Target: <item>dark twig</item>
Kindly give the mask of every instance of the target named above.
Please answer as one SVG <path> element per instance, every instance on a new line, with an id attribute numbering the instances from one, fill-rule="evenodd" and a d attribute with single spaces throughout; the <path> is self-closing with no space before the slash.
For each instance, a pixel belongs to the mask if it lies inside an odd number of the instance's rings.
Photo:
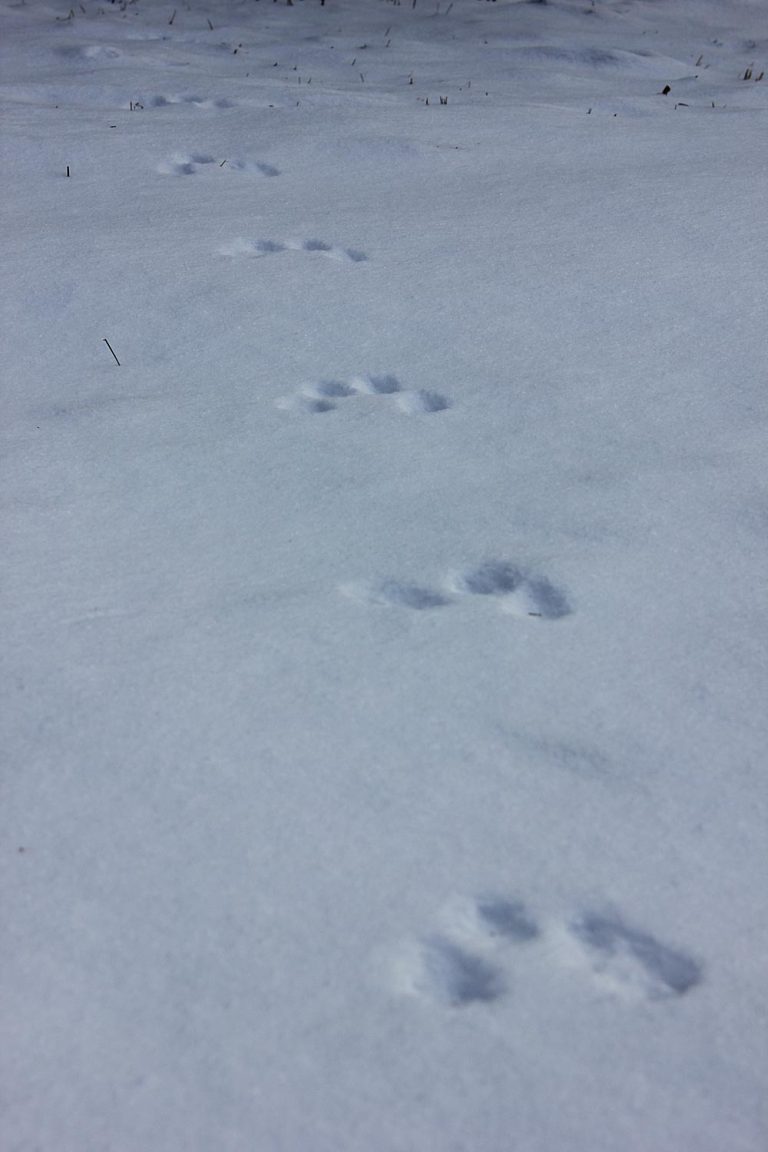
<path id="1" fill-rule="evenodd" d="M 107 339 L 103 337 L 103 339 L 113 356 L 118 366 L 120 366 L 120 362 L 115 353 L 111 345 Z"/>

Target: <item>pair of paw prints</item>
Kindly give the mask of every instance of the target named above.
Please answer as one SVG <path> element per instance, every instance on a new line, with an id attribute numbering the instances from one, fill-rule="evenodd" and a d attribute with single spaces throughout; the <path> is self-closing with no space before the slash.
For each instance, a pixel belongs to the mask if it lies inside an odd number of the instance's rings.
<path id="1" fill-rule="evenodd" d="M 506 946 L 528 945 L 540 935 L 540 928 L 522 901 L 493 896 L 452 901 L 440 918 L 441 930 L 424 938 L 405 943 L 394 957 L 391 966 L 392 982 L 395 990 L 403 994 L 419 997 L 446 1007 L 457 1007 L 496 1000 L 508 990 L 508 979 L 496 955 Z"/>
<path id="2" fill-rule="evenodd" d="M 362 250 L 337 246 L 321 239 L 311 238 L 301 241 L 288 240 L 280 241 L 269 239 L 260 239 L 252 240 L 239 238 L 229 242 L 219 249 L 222 255 L 234 257 L 245 256 L 262 257 L 290 251 L 296 251 L 321 255 L 340 262 L 362 263 L 368 260 L 368 256 Z"/>
<path id="3" fill-rule="evenodd" d="M 397 408 L 407 414 L 432 413 L 446 410 L 450 405 L 448 400 L 438 393 L 424 390 L 404 390 L 396 376 L 390 375 L 369 375 L 356 377 L 349 381 L 323 380 L 316 384 L 304 387 L 292 396 L 278 399 L 275 404 L 282 409 L 302 411 L 315 414 L 335 410 L 338 401 L 357 396 L 379 396 L 392 397 Z"/>
<path id="4" fill-rule="evenodd" d="M 194 175 L 205 169 L 224 172 L 230 171 L 272 177 L 280 175 L 279 169 L 270 164 L 241 159 L 235 157 L 218 159 L 210 153 L 197 152 L 189 154 L 177 153 L 157 166 L 160 174 L 180 176 Z"/>
<path id="5" fill-rule="evenodd" d="M 395 991 L 450 1008 L 495 1001 L 511 991 L 516 949 L 538 949 L 542 961 L 586 970 L 600 990 L 626 1000 L 661 1000 L 681 996 L 696 987 L 703 979 L 702 966 L 688 954 L 666 944 L 647 931 L 629 926 L 617 912 L 589 911 L 563 923 L 557 923 L 547 932 L 522 901 L 496 896 L 454 900 L 442 916 L 443 931 L 402 945 L 390 963 L 391 981 Z"/>
<path id="6" fill-rule="evenodd" d="M 406 608 L 417 611 L 445 607 L 466 596 L 492 598 L 505 614 L 523 618 L 558 619 L 570 614 L 571 610 L 565 593 L 543 576 L 534 574 L 510 562 L 499 560 L 488 560 L 479 565 L 452 573 L 437 587 L 388 579 L 379 582 L 342 585 L 340 589 L 343 594 L 362 602 Z"/>

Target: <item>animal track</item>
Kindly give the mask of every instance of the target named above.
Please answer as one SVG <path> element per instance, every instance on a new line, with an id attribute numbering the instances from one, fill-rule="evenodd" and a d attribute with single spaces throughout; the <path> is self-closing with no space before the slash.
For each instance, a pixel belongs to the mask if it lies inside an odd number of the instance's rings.
<path id="1" fill-rule="evenodd" d="M 568 926 L 572 937 L 583 950 L 588 964 L 600 983 L 609 990 L 629 998 L 657 999 L 683 995 L 702 981 L 702 971 L 700 965 L 688 955 L 662 943 L 649 933 L 629 926 L 618 916 L 595 913 L 587 913 Z"/>
<path id="2" fill-rule="evenodd" d="M 233 102 L 225 98 L 207 98 L 195 95 L 179 95 L 157 94 L 144 101 L 132 101 L 130 106 L 134 109 L 138 107 L 159 108 L 175 105 L 186 105 L 204 109 L 225 109 L 234 107 Z"/>
<path id="3" fill-rule="evenodd" d="M 450 578 L 456 592 L 480 595 L 506 595 L 518 588 L 520 581 L 520 571 L 508 562 L 500 561 L 486 561 L 476 568 L 467 570 Z"/>
<path id="4" fill-rule="evenodd" d="M 340 590 L 353 598 L 370 603 L 420 609 L 445 606 L 464 596 L 495 597 L 502 612 L 521 618 L 558 619 L 572 613 L 565 594 L 544 577 L 532 574 L 505 561 L 487 561 L 479 565 L 450 575 L 444 582 L 444 590 L 390 579 L 377 582 L 342 585 Z"/>
<path id="5" fill-rule="evenodd" d="M 368 603 L 400 606 L 415 610 L 424 610 L 444 606 L 450 603 L 449 599 L 435 590 L 415 584 L 393 580 L 385 580 L 378 583 L 345 584 L 339 588 L 342 593 L 353 599 Z"/>
<path id="6" fill-rule="evenodd" d="M 524 946 L 531 963 L 539 957 L 543 963 L 564 959 L 590 971 L 602 986 L 626 999 L 656 1000 L 683 995 L 702 981 L 702 967 L 685 953 L 660 942 L 650 933 L 628 926 L 619 915 L 590 912 L 570 922 L 553 924 L 553 934 L 561 946 L 555 949 L 546 946 L 545 934 L 522 900 L 502 896 L 454 897 L 443 910 L 441 932 L 404 944 L 391 959 L 392 986 L 398 992 L 427 999 L 440 1006 L 454 1008 L 497 1000 L 510 988 L 509 971 Z M 519 974 L 525 974 L 525 966 L 519 967 Z"/>
<path id="7" fill-rule="evenodd" d="M 203 168 L 213 166 L 212 170 L 220 172 L 234 171 L 272 177 L 280 175 L 279 170 L 273 166 L 265 163 L 249 161 L 236 158 L 229 158 L 219 159 L 208 153 L 197 152 L 190 154 L 176 154 L 168 160 L 161 163 L 158 167 L 159 173 L 179 176 L 196 174 Z"/>
<path id="8" fill-rule="evenodd" d="M 396 989 L 404 993 L 423 997 L 443 1006 L 456 1007 L 496 1000 L 507 990 L 508 982 L 499 964 L 488 958 L 488 950 L 506 944 L 521 944 L 537 938 L 539 931 L 537 924 L 521 901 L 491 896 L 453 900 L 443 912 L 444 932 L 406 945 L 395 959 L 393 974 Z"/>
<path id="9" fill-rule="evenodd" d="M 353 391 L 370 395 L 392 395 L 403 392 L 397 376 L 388 374 L 386 375 L 372 375 L 356 377 L 351 386 Z"/>
<path id="10" fill-rule="evenodd" d="M 160 173 L 180 176 L 196 174 L 200 167 L 214 164 L 216 159 L 212 155 L 203 153 L 195 153 L 190 155 L 177 154 L 169 160 L 162 163 L 157 169 Z"/>
<path id="11" fill-rule="evenodd" d="M 321 380 L 318 384 L 305 386 L 293 396 L 280 398 L 276 401 L 277 407 L 315 413 L 329 412 L 336 407 L 334 401 L 355 396 L 394 396 L 397 409 L 407 414 L 429 413 L 443 411 L 451 406 L 445 397 L 433 392 L 403 390 L 397 377 L 391 374 L 354 377 L 349 382 L 332 379 Z"/>
<path id="12" fill-rule="evenodd" d="M 407 994 L 423 997 L 437 1004 L 448 1007 L 459 1007 L 481 1002 L 489 1002 L 498 998 L 505 990 L 501 972 L 483 959 L 463 949 L 448 939 L 435 937 L 404 947 L 394 966 L 394 978 L 396 989 Z"/>
<path id="13" fill-rule="evenodd" d="M 367 261 L 369 256 L 357 249 L 339 247 L 318 239 L 276 241 L 271 239 L 260 239 L 254 240 L 236 239 L 223 246 L 220 251 L 223 256 L 248 256 L 261 257 L 289 251 L 299 251 L 321 254 L 337 261 L 359 263 Z M 278 174 L 276 169 L 268 174 Z"/>
<path id="14" fill-rule="evenodd" d="M 507 614 L 523 617 L 527 616 L 555 619 L 568 615 L 570 611 L 565 595 L 545 578 L 528 574 L 518 567 L 504 561 L 486 561 L 475 567 L 453 574 L 447 582 L 455 593 L 499 597 L 501 610 Z"/>
<path id="15" fill-rule="evenodd" d="M 445 924 L 450 926 L 452 933 L 482 944 L 493 944 L 501 942 L 524 943 L 535 939 L 541 934 L 538 924 L 522 900 L 487 894 L 476 898 L 455 900 L 446 907 L 443 917 Z"/>
<path id="16" fill-rule="evenodd" d="M 263 162 L 258 162 L 234 158 L 228 158 L 221 162 L 221 167 L 238 172 L 256 174 L 272 178 L 280 175 L 280 170 L 273 165 Z"/>
<path id="17" fill-rule="evenodd" d="M 57 47 L 54 51 L 59 55 L 84 59 L 107 60 L 115 60 L 123 56 L 123 52 L 116 47 L 98 44 L 100 45 L 74 45 Z"/>
<path id="18" fill-rule="evenodd" d="M 446 410 L 450 405 L 447 399 L 439 393 L 425 390 L 419 390 L 411 392 L 404 392 L 397 399 L 396 403 L 400 410 L 407 414 L 432 413 Z"/>

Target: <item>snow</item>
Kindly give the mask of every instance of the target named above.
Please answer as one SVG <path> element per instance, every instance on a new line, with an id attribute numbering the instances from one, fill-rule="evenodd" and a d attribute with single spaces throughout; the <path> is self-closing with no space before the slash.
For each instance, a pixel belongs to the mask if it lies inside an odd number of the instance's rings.
<path id="1" fill-rule="evenodd" d="M 5 232 L 3 268 L 3 899 L 7 929 L 2 970 L 4 1145 L 11 1152 L 510 1152 L 760 1152 L 768 1141 L 766 722 L 768 396 L 764 348 L 768 12 L 762 0 L 497 0 L 350 0 L 125 2 L 2 0 L 0 66 Z"/>

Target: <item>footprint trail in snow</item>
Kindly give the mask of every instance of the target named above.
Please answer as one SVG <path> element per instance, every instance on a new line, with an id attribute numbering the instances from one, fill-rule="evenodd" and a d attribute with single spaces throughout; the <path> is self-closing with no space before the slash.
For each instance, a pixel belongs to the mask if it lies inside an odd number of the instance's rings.
<path id="1" fill-rule="evenodd" d="M 569 920 L 555 922 L 545 930 L 522 900 L 493 895 L 470 898 L 455 897 L 440 913 L 440 931 L 404 943 L 390 955 L 390 981 L 393 991 L 450 1009 L 489 1003 L 518 990 L 515 968 L 517 949 L 524 947 L 540 958 L 540 967 L 550 968 L 554 978 L 560 966 L 589 974 L 597 990 L 625 1002 L 658 1001 L 682 996 L 699 986 L 704 976 L 701 965 L 683 950 L 665 944 L 648 931 L 628 925 L 618 913 L 588 912 Z M 551 936 L 556 946 L 543 947 Z"/>
<path id="2" fill-rule="evenodd" d="M 219 250 L 220 254 L 231 257 L 264 257 L 291 251 L 323 256 L 339 262 L 356 263 L 366 262 L 369 258 L 365 252 L 355 248 L 338 246 L 323 240 L 312 238 L 301 240 L 277 240 L 266 238 L 253 240 L 238 238 L 223 245 Z M 274 171 L 266 175 L 276 175 L 278 170 Z"/>
<path id="3" fill-rule="evenodd" d="M 341 585 L 340 590 L 344 595 L 364 603 L 410 608 L 419 610 L 447 606 L 466 597 L 488 598 L 494 601 L 503 613 L 514 617 L 547 620 L 558 620 L 573 613 L 566 594 L 546 577 L 506 561 L 494 560 L 451 573 L 437 587 L 390 578 L 369 582 L 354 582 Z"/>
<path id="4" fill-rule="evenodd" d="M 333 411 L 339 402 L 354 397 L 390 397 L 396 409 L 407 415 L 442 412 L 451 407 L 450 402 L 445 396 L 433 391 L 404 389 L 396 376 L 391 374 L 357 376 L 348 381 L 326 379 L 314 384 L 305 386 L 291 396 L 278 398 L 275 402 L 280 409 L 317 414 Z"/>

